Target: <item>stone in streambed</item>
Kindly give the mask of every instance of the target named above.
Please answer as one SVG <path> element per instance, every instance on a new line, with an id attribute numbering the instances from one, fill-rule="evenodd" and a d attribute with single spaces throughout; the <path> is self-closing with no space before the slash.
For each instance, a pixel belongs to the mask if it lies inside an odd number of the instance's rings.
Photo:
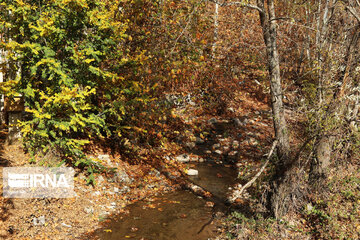
<path id="1" fill-rule="evenodd" d="M 180 154 L 182 155 L 177 156 L 176 159 L 178 162 L 185 163 L 190 161 L 190 159 L 189 155 L 185 154 Z"/>
<path id="2" fill-rule="evenodd" d="M 186 174 L 190 176 L 194 176 L 198 175 L 198 170 L 192 169 L 188 169 L 186 172 Z"/>

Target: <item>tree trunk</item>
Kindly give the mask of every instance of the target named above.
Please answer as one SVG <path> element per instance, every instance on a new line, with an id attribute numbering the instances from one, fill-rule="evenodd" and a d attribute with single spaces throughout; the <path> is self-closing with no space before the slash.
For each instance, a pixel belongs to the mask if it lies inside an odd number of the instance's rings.
<path id="1" fill-rule="evenodd" d="M 263 1 L 261 2 L 259 7 L 265 11 L 260 12 L 260 19 L 263 32 L 264 41 L 266 45 L 266 50 L 268 66 L 268 69 L 270 77 L 271 97 L 272 103 L 273 119 L 275 134 L 278 141 L 278 152 L 279 160 L 278 165 L 279 169 L 283 169 L 289 162 L 290 147 L 287 126 L 285 118 L 283 102 L 283 95 L 282 91 L 280 71 L 279 58 L 277 47 L 277 37 L 275 16 L 275 12 L 273 0 L 268 0 L 268 15 L 264 8 Z"/>
<path id="2" fill-rule="evenodd" d="M 346 110 L 346 103 L 343 99 L 345 94 L 346 89 L 350 80 L 349 75 L 352 69 L 353 55 L 353 50 L 357 45 L 359 37 L 358 29 L 359 28 L 355 29 L 352 37 L 347 47 L 343 64 L 340 68 L 341 70 L 338 74 L 338 79 L 341 84 L 335 91 L 330 102 L 324 119 L 322 120 L 328 120 L 325 118 L 334 118 L 338 116 L 342 116 Z M 310 182 L 314 190 L 320 190 L 324 188 L 324 182 L 326 181 L 329 167 L 331 163 L 331 155 L 333 146 L 335 141 L 335 137 L 330 135 L 326 132 L 319 133 L 322 134 L 315 148 L 316 157 L 312 160 L 311 164 L 310 175 Z"/>
<path id="3" fill-rule="evenodd" d="M 218 32 L 219 24 L 218 20 L 219 12 L 219 3 L 216 2 L 215 4 L 214 17 L 214 35 L 212 49 L 212 57 L 215 58 L 216 56 L 216 50 L 218 38 Z"/>
<path id="4" fill-rule="evenodd" d="M 277 218 L 281 218 L 287 211 L 290 201 L 289 201 L 292 189 L 292 185 L 296 181 L 288 171 L 291 164 L 289 139 L 287 125 L 285 118 L 280 70 L 279 56 L 277 46 L 277 35 L 275 9 L 273 0 L 267 0 L 267 9 L 265 9 L 264 0 L 258 0 L 257 3 L 259 8 L 264 11 L 259 11 L 264 40 L 266 47 L 267 60 L 270 79 L 271 95 L 274 127 L 276 138 L 278 142 L 278 146 L 277 150 L 278 156 L 278 160 L 276 163 L 276 172 L 274 178 L 271 183 L 271 190 L 268 197 L 268 207 L 272 214 Z"/>
<path id="5" fill-rule="evenodd" d="M 314 189 L 320 189 L 320 186 L 323 186 L 323 182 L 327 177 L 328 169 L 330 165 L 332 147 L 334 143 L 335 138 L 333 137 L 323 136 L 318 142 L 316 148 L 316 156 L 311 163 L 310 176 L 310 182 L 311 182 Z"/>

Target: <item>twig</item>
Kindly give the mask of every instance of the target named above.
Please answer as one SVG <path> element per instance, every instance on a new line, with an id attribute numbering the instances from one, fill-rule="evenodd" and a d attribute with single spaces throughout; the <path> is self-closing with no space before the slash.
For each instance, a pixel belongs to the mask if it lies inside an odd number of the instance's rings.
<path id="1" fill-rule="evenodd" d="M 244 7 L 257 10 L 258 11 L 262 13 L 264 12 L 261 8 L 255 5 L 249 4 L 247 4 L 243 2 L 222 2 L 222 3 L 216 0 L 210 0 L 208 1 L 215 3 L 220 5 L 218 6 L 225 7 L 223 6 L 239 5 L 240 7 Z"/>
<path id="2" fill-rule="evenodd" d="M 277 145 L 278 141 L 276 139 L 273 143 L 272 147 L 267 157 L 267 159 L 266 161 L 258 173 L 248 182 L 237 192 L 236 197 L 235 195 L 233 200 L 232 198 L 233 201 L 243 193 L 243 191 L 251 186 L 261 174 L 265 169 L 267 165 L 269 162 L 274 150 Z"/>
<path id="3" fill-rule="evenodd" d="M 170 53 L 170 55 L 172 55 L 180 38 L 185 32 L 187 30 L 188 26 L 190 23 L 192 19 L 192 17 L 195 12 L 200 4 L 204 1 L 202 0 L 198 3 L 198 6 L 195 6 L 193 10 L 188 17 L 187 22 L 185 26 L 182 30 L 181 32 L 176 39 L 173 47 Z"/>
<path id="4" fill-rule="evenodd" d="M 356 19 L 360 24 L 360 17 L 355 9 L 349 6 L 346 7 L 346 8 Z"/>

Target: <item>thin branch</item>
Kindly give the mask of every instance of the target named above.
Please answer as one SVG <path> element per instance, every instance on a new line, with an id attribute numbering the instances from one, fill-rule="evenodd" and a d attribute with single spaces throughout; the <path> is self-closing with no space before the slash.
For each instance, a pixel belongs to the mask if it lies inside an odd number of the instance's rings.
<path id="1" fill-rule="evenodd" d="M 265 169 L 268 164 L 273 153 L 277 145 L 278 141 L 276 139 L 273 143 L 272 147 L 267 157 L 267 159 L 266 161 L 258 173 L 248 182 L 243 186 L 242 187 L 233 198 L 234 199 L 230 199 L 233 201 L 238 197 L 240 197 L 245 189 L 249 188 L 257 179 L 262 173 Z"/>
<path id="2" fill-rule="evenodd" d="M 202 0 L 199 3 L 199 5 L 194 7 L 193 11 L 192 11 L 188 17 L 187 22 L 185 26 L 182 30 L 182 31 L 178 36 L 175 41 L 174 45 L 170 53 L 170 55 L 172 55 L 181 36 L 184 34 L 188 27 L 192 19 L 193 14 L 194 14 L 198 7 L 203 1 L 204 0 Z"/>
<path id="3" fill-rule="evenodd" d="M 269 20 L 269 22 L 273 21 L 282 20 L 294 20 L 294 21 L 296 20 L 292 17 L 276 17 L 278 18 L 273 18 Z"/>
<path id="4" fill-rule="evenodd" d="M 243 3 L 244 2 L 222 2 L 222 3 L 216 0 L 210 0 L 208 1 L 212 2 L 216 4 L 220 4 L 218 5 L 222 7 L 224 6 L 239 5 L 242 7 L 246 7 L 252 9 L 254 9 L 262 13 L 265 12 L 262 9 L 255 5 Z"/>
<path id="5" fill-rule="evenodd" d="M 356 18 L 359 23 L 360 23 L 360 16 L 358 14 L 352 7 L 348 6 L 345 8 Z"/>

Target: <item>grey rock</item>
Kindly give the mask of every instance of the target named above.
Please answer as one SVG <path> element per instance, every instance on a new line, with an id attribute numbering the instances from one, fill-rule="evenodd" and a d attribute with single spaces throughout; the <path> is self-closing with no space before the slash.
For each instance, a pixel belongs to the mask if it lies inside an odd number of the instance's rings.
<path id="1" fill-rule="evenodd" d="M 220 155 L 222 155 L 224 153 L 220 150 L 215 150 L 215 154 L 216 153 Z"/>
<path id="2" fill-rule="evenodd" d="M 99 191 L 97 191 L 91 194 L 94 196 L 100 196 L 101 194 L 101 192 Z"/>
<path id="3" fill-rule="evenodd" d="M 306 210 L 309 212 L 311 212 L 313 208 L 312 204 L 310 203 L 309 202 L 306 206 Z"/>
<path id="4" fill-rule="evenodd" d="M 121 183 L 126 183 L 128 184 L 132 182 L 134 180 L 129 177 L 129 176 L 124 170 L 120 170 L 115 173 L 115 178 L 116 182 Z"/>
<path id="5" fill-rule="evenodd" d="M 102 175 L 99 175 L 96 181 L 97 181 L 98 184 L 100 184 L 104 182 L 105 180 Z"/>
<path id="6" fill-rule="evenodd" d="M 186 171 L 187 175 L 191 176 L 195 176 L 198 175 L 198 170 L 193 169 L 189 169 L 188 171 L 187 169 L 187 173 Z"/>
<path id="7" fill-rule="evenodd" d="M 110 161 L 110 156 L 107 154 L 103 154 L 105 155 L 98 155 L 98 157 L 96 157 L 100 160 L 105 161 Z"/>
<path id="8" fill-rule="evenodd" d="M 45 225 L 46 221 L 45 223 L 45 216 L 43 215 L 37 218 L 35 216 L 33 219 L 33 225 L 36 226 L 40 226 Z"/>
<path id="9" fill-rule="evenodd" d="M 94 209 L 91 207 L 85 207 L 84 210 L 85 213 L 90 214 L 94 212 Z"/>
<path id="10" fill-rule="evenodd" d="M 243 124 L 240 120 L 239 118 L 234 118 L 233 121 L 236 126 L 242 126 Z"/>
<path id="11" fill-rule="evenodd" d="M 211 124 L 215 124 L 219 121 L 215 118 L 212 118 L 208 120 L 208 123 Z"/>
<path id="12" fill-rule="evenodd" d="M 120 193 L 126 193 L 130 192 L 130 188 L 128 186 L 124 186 L 120 191 Z"/>
<path id="13" fill-rule="evenodd" d="M 189 155 L 185 154 L 180 154 L 182 155 L 178 155 L 176 158 L 177 161 L 180 162 L 185 163 L 190 161 L 190 159 Z"/>
<path id="14" fill-rule="evenodd" d="M 231 156 L 235 156 L 238 152 L 236 151 L 232 151 L 227 155 Z"/>
<path id="15" fill-rule="evenodd" d="M 109 215 L 111 214 L 107 211 L 104 211 L 102 212 L 98 215 L 102 218 L 105 218 Z"/>
<path id="16" fill-rule="evenodd" d="M 220 148 L 222 146 L 218 143 L 216 144 L 215 144 L 211 147 L 214 149 Z"/>
<path id="17" fill-rule="evenodd" d="M 161 173 L 156 169 L 155 169 L 151 171 L 150 170 L 149 174 L 157 177 L 160 177 Z"/>
<path id="18" fill-rule="evenodd" d="M 120 188 L 114 187 L 114 191 L 115 193 L 119 193 L 120 190 L 118 189 Z"/>
<path id="19" fill-rule="evenodd" d="M 207 154 L 211 154 L 211 151 L 209 150 L 205 150 L 206 155 Z"/>
<path id="20" fill-rule="evenodd" d="M 254 138 L 249 138 L 248 142 L 249 142 L 250 145 L 256 146 L 258 143 L 258 141 Z"/>
<path id="21" fill-rule="evenodd" d="M 196 144 L 198 144 L 199 145 L 204 143 L 204 140 L 199 137 L 196 137 Z"/>
<path id="22" fill-rule="evenodd" d="M 188 142 L 184 145 L 187 145 L 185 146 L 189 148 L 192 149 L 196 146 L 195 142 Z"/>

